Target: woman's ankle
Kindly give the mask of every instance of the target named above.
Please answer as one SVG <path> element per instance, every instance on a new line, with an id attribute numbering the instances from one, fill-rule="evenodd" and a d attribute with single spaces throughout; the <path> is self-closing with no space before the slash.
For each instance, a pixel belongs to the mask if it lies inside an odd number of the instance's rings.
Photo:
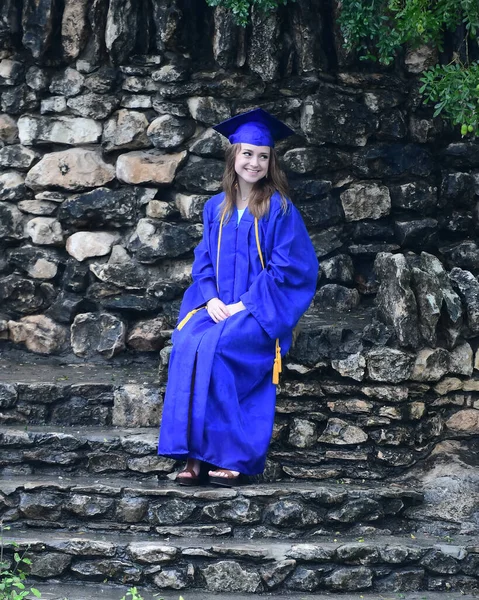
<path id="1" fill-rule="evenodd" d="M 179 472 L 178 476 L 182 477 L 191 477 L 190 470 L 197 476 L 199 476 L 201 468 L 201 461 L 197 459 L 189 458 L 188 457 L 184 470 Z"/>

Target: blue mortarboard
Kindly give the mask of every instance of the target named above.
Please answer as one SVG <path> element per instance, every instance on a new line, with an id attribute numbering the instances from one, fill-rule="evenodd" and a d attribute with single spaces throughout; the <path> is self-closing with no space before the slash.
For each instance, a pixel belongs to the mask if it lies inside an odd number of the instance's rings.
<path id="1" fill-rule="evenodd" d="M 258 146 L 265 146 L 274 147 L 275 142 L 294 134 L 293 130 L 276 118 L 261 108 L 257 108 L 235 116 L 213 127 L 213 129 L 229 139 L 230 143 L 247 143 Z"/>

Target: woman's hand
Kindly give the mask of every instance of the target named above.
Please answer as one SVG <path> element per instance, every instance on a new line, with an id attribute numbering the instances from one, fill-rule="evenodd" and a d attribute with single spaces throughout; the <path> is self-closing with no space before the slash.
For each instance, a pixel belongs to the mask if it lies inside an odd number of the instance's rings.
<path id="1" fill-rule="evenodd" d="M 246 309 L 246 308 L 242 301 L 239 301 L 239 302 L 232 304 L 226 306 L 226 307 L 229 311 L 230 315 L 231 316 L 237 313 Z"/>
<path id="2" fill-rule="evenodd" d="M 207 302 L 206 307 L 208 314 L 215 323 L 219 323 L 231 315 L 229 308 L 218 298 L 212 298 Z"/>

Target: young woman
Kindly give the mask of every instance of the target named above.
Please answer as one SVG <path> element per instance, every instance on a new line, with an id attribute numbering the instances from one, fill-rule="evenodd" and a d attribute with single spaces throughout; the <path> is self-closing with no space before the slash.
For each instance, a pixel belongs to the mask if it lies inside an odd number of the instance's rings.
<path id="1" fill-rule="evenodd" d="M 252 475 L 263 472 L 274 421 L 276 384 L 281 366 L 281 357 L 290 348 L 293 329 L 311 301 L 316 288 L 318 265 L 315 253 L 300 214 L 287 197 L 287 181 L 278 164 L 274 150 L 274 141 L 294 133 L 288 127 L 260 108 L 232 118 L 214 127 L 232 143 L 227 152 L 223 185 L 224 191 L 208 200 L 203 212 L 204 236 L 196 249 L 192 273 L 193 283 L 185 293 L 173 342 L 158 450 L 160 455 L 187 460 L 186 468 L 176 476 L 181 485 L 195 485 L 204 481 L 202 468 L 210 464 L 209 481 L 217 485 L 232 486 L 241 474 Z"/>

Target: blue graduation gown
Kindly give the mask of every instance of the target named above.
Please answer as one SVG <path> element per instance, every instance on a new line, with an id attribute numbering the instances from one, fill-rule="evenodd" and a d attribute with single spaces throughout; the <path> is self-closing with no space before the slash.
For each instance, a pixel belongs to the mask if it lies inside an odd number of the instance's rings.
<path id="1" fill-rule="evenodd" d="M 289 200 L 286 213 L 282 211 L 279 194 L 274 194 L 271 200 L 269 213 L 259 220 L 259 235 L 265 268 L 261 265 L 255 237 L 254 218 L 247 208 L 238 225 L 236 211 L 223 226 L 218 272 L 217 267 L 218 240 L 223 192 L 208 200 L 203 212 L 204 236 L 196 249 L 192 273 L 193 283 L 185 293 L 180 310 L 179 321 L 191 310 L 204 306 L 212 297 L 218 297 L 226 304 L 242 301 L 247 309 L 215 324 L 204 308 L 195 313 L 181 330 L 174 331 L 158 450 L 159 454 L 177 459 L 196 458 L 220 467 L 252 475 L 263 472 L 274 421 L 276 387 L 272 382 L 276 338 L 280 339 L 281 353 L 285 355 L 291 344 L 293 328 L 309 305 L 316 289 L 318 264 L 312 244 L 300 214 Z"/>

